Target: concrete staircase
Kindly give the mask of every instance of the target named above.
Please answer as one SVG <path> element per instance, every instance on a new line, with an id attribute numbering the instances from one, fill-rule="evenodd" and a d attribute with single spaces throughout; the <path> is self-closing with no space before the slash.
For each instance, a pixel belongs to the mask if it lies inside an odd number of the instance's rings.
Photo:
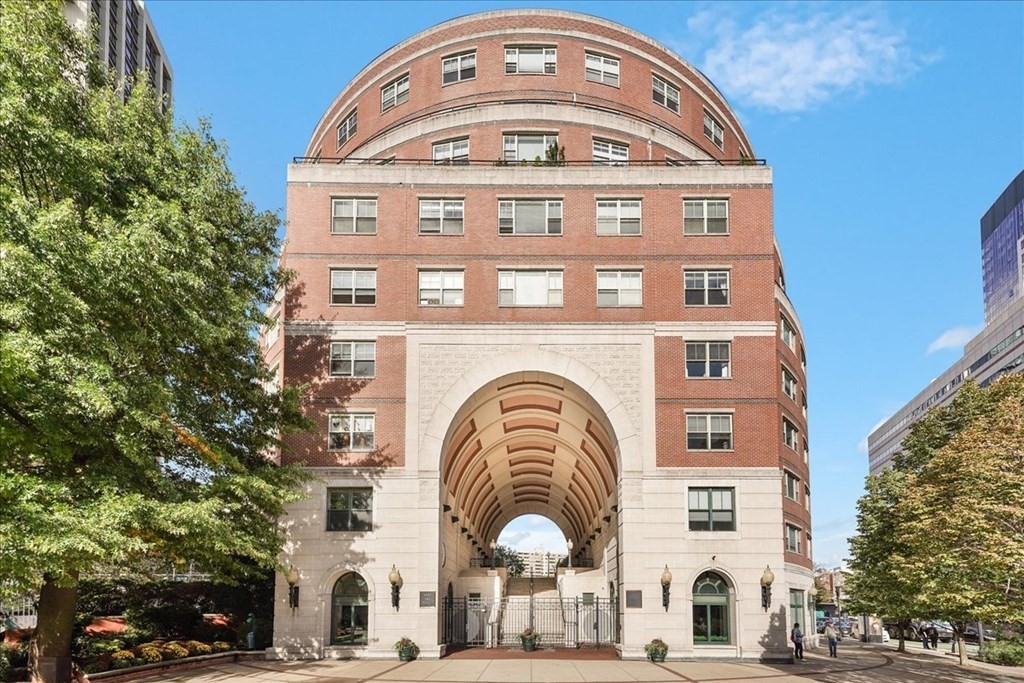
<path id="1" fill-rule="evenodd" d="M 533 594 L 535 598 L 555 598 L 559 597 L 557 589 L 556 580 L 554 577 L 537 577 L 533 579 Z M 528 577 L 519 577 L 517 578 L 510 578 L 507 583 L 505 597 L 528 597 L 530 594 L 530 583 L 531 579 Z"/>

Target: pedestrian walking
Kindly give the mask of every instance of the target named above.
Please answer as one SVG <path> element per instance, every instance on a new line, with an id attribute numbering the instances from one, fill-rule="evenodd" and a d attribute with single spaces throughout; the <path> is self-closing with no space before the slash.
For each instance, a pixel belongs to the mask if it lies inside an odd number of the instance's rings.
<path id="1" fill-rule="evenodd" d="M 828 641 L 829 651 L 829 656 L 837 658 L 837 652 L 838 632 L 832 622 L 828 622 L 825 627 L 824 634 Z"/>
<path id="2" fill-rule="evenodd" d="M 938 650 L 939 634 L 937 629 L 933 623 L 928 630 L 928 634 L 932 649 Z"/>
<path id="3" fill-rule="evenodd" d="M 923 649 L 927 650 L 930 649 L 930 642 L 927 628 L 922 626 L 919 631 L 920 638 L 923 645 Z"/>
<path id="4" fill-rule="evenodd" d="M 794 645 L 794 659 L 804 660 L 803 651 L 803 635 L 799 623 L 795 623 L 791 633 L 791 640 Z"/>

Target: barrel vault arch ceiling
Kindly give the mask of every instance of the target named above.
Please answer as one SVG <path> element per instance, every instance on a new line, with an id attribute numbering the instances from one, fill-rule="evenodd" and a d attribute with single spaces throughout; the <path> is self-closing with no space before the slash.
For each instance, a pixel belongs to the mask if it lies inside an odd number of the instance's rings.
<path id="1" fill-rule="evenodd" d="M 613 431 L 603 411 L 583 389 L 568 380 L 548 373 L 519 373 L 495 380 L 475 392 L 456 414 L 445 440 L 442 464 L 445 502 L 469 533 L 484 547 L 511 520 L 526 513 L 549 517 L 580 549 L 602 524 L 616 501 L 618 460 Z"/>

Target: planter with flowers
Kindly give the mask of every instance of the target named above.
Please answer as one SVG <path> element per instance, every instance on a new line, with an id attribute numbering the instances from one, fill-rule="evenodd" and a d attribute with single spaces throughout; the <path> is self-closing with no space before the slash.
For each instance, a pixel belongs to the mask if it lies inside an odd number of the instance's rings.
<path id="1" fill-rule="evenodd" d="M 403 637 L 393 645 L 393 649 L 398 652 L 400 661 L 412 661 L 418 656 L 420 649 L 417 644 L 407 637 Z"/>
<path id="2" fill-rule="evenodd" d="M 664 662 L 668 651 L 668 644 L 659 638 L 655 638 L 649 643 L 644 646 L 645 651 L 652 662 Z"/>
<path id="3" fill-rule="evenodd" d="M 527 652 L 531 652 L 534 651 L 541 640 L 541 636 L 531 627 L 521 632 L 519 635 L 522 645 L 522 649 Z"/>

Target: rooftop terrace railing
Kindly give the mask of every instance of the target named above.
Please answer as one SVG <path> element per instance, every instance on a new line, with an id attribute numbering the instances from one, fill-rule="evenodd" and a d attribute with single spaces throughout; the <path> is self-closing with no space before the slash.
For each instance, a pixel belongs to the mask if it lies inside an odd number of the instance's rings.
<path id="1" fill-rule="evenodd" d="M 323 157 L 294 156 L 293 163 L 299 164 L 372 165 L 427 166 L 460 167 L 484 166 L 503 167 L 693 167 L 740 166 L 767 166 L 766 160 L 745 158 L 724 160 L 712 159 L 630 160 L 626 161 L 564 160 L 557 161 L 547 160 L 498 160 L 468 159 L 439 161 L 432 159 L 402 158 L 391 157 L 383 158 Z"/>

